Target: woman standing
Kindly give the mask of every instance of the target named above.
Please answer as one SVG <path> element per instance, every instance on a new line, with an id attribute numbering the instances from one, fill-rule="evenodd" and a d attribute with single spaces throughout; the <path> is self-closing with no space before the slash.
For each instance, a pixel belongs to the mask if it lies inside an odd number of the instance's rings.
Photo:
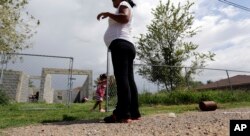
<path id="1" fill-rule="evenodd" d="M 132 28 L 132 18 L 133 16 L 132 9 L 136 4 L 131 0 L 113 0 L 113 6 L 117 9 L 115 13 L 104 12 L 100 13 L 97 17 L 98 20 L 103 19 L 108 17 L 109 25 L 104 36 L 104 40 L 107 46 L 111 51 L 111 55 L 113 64 L 114 74 L 116 79 L 117 87 L 117 98 L 118 98 L 115 110 L 114 110 L 112 115 L 104 118 L 105 123 L 112 123 L 119 122 L 128 123 L 134 120 L 138 120 L 141 116 L 139 110 L 138 97 L 138 93 L 136 85 L 134 80 L 133 67 L 133 62 L 135 58 L 136 53 L 135 48 L 133 44 L 131 32 Z"/>

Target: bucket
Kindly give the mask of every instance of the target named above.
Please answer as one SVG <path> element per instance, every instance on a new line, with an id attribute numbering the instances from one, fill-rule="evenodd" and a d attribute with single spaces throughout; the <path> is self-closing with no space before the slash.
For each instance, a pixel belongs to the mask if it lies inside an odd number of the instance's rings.
<path id="1" fill-rule="evenodd" d="M 213 101 L 202 101 L 199 103 L 199 107 L 201 111 L 213 111 L 217 109 L 217 104 Z"/>

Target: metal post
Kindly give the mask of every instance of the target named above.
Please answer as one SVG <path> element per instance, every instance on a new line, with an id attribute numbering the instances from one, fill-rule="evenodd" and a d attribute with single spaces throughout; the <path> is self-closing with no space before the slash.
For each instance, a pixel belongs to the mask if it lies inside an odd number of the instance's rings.
<path id="1" fill-rule="evenodd" d="M 233 90 L 232 86 L 229 75 L 228 70 L 226 70 L 227 76 L 228 78 L 228 82 L 230 86 L 230 89 Z"/>
<path id="2" fill-rule="evenodd" d="M 157 92 L 159 92 L 160 91 L 159 86 L 159 81 L 157 81 Z"/>
<path id="3" fill-rule="evenodd" d="M 187 74 L 188 73 L 187 68 L 188 67 L 184 67 L 185 69 L 185 76 L 186 84 L 189 90 L 190 87 L 189 82 L 189 78 Z"/>
<path id="4" fill-rule="evenodd" d="M 73 81 L 72 83 L 73 77 L 72 78 L 73 70 L 73 58 L 70 58 L 69 70 L 69 74 L 68 83 L 69 89 L 67 95 L 68 93 L 68 103 L 67 104 L 68 108 L 69 108 L 71 101 L 72 97 L 72 93 Z"/>
<path id="5" fill-rule="evenodd" d="M 5 56 L 3 52 L 1 54 L 1 61 L 0 59 L 1 65 L 1 71 L 0 80 L 0 84 L 4 83 L 3 82 L 3 75 L 4 69 L 3 71 L 4 67 Z"/>
<path id="6" fill-rule="evenodd" d="M 109 109 L 108 105 L 109 107 L 109 94 L 108 96 L 109 92 L 109 79 L 110 81 L 109 72 L 109 49 L 107 49 L 107 72 L 106 70 L 107 74 L 106 72 L 107 76 L 107 80 L 106 91 L 106 100 L 105 111 L 107 112 Z"/>

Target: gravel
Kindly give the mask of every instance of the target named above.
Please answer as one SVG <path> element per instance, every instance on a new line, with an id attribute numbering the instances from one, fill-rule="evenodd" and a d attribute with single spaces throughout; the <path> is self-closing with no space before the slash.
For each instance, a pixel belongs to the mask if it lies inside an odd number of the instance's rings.
<path id="1" fill-rule="evenodd" d="M 234 109 L 220 110 L 205 112 L 187 112 L 174 116 L 174 113 L 159 114 L 147 116 L 142 117 L 142 119 L 128 124 L 120 123 L 115 123 L 107 124 L 100 121 L 95 120 L 91 121 L 81 121 L 67 122 L 53 123 L 34 125 L 22 127 L 5 129 L 2 131 L 2 135 L 7 136 L 184 136 L 182 135 L 191 136 L 229 136 L 229 121 L 232 119 L 250 119 L 250 107 L 248 108 L 240 108 Z"/>

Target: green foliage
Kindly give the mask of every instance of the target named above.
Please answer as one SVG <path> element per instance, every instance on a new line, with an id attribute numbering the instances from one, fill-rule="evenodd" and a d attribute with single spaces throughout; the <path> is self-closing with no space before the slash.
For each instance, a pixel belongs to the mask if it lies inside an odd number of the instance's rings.
<path id="1" fill-rule="evenodd" d="M 139 95 L 139 98 L 140 104 L 160 104 L 169 105 L 188 104 L 193 104 L 198 103 L 201 101 L 214 101 L 219 103 L 234 102 L 239 102 L 250 101 L 250 92 L 248 91 L 234 90 L 236 91 L 199 91 L 201 92 L 193 91 L 183 91 L 165 92 L 161 92 L 153 94 L 151 93 L 146 93 L 148 92 Z"/>
<path id="2" fill-rule="evenodd" d="M 0 36 L 0 52 L 11 53 L 20 51 L 31 46 L 31 43 L 27 42 L 28 38 L 29 39 L 36 33 L 34 29 L 38 24 L 39 26 L 39 21 L 37 20 L 31 15 L 27 12 L 25 12 L 24 7 L 28 4 L 28 0 L 20 0 L 16 1 L 10 0 L 1 0 L 0 3 Z"/>
<path id="3" fill-rule="evenodd" d="M 109 93 L 108 91 L 109 100 L 116 101 L 117 95 L 117 86 L 116 81 L 114 76 L 112 75 L 113 76 L 109 76 L 109 80 L 108 84 L 109 82 L 108 89 Z M 112 103 L 114 103 L 113 101 Z"/>
<path id="4" fill-rule="evenodd" d="M 5 92 L 0 89 L 0 105 L 5 105 L 9 104 L 10 101 L 8 96 L 7 96 Z"/>
<path id="5" fill-rule="evenodd" d="M 165 5 L 160 0 L 160 4 L 152 11 L 154 18 L 151 23 L 151 24 L 147 26 L 147 34 L 141 34 L 138 39 L 138 59 L 143 63 L 150 66 L 144 66 L 139 69 L 139 74 L 143 76 L 149 80 L 153 82 L 163 84 L 166 88 L 166 90 L 172 90 L 174 89 L 184 82 L 184 79 L 190 79 L 190 75 L 195 72 L 197 67 L 204 67 L 207 60 L 213 60 L 214 54 L 210 52 L 206 54 L 195 51 L 199 46 L 186 40 L 192 37 L 198 32 L 197 28 L 192 28 L 194 17 L 190 11 L 190 8 L 195 4 L 188 2 L 182 6 L 181 5 L 175 6 L 168 1 Z M 186 61 L 191 61 L 191 68 L 187 70 L 186 77 L 181 72 L 183 65 Z M 156 67 L 160 65 L 166 67 Z"/>

